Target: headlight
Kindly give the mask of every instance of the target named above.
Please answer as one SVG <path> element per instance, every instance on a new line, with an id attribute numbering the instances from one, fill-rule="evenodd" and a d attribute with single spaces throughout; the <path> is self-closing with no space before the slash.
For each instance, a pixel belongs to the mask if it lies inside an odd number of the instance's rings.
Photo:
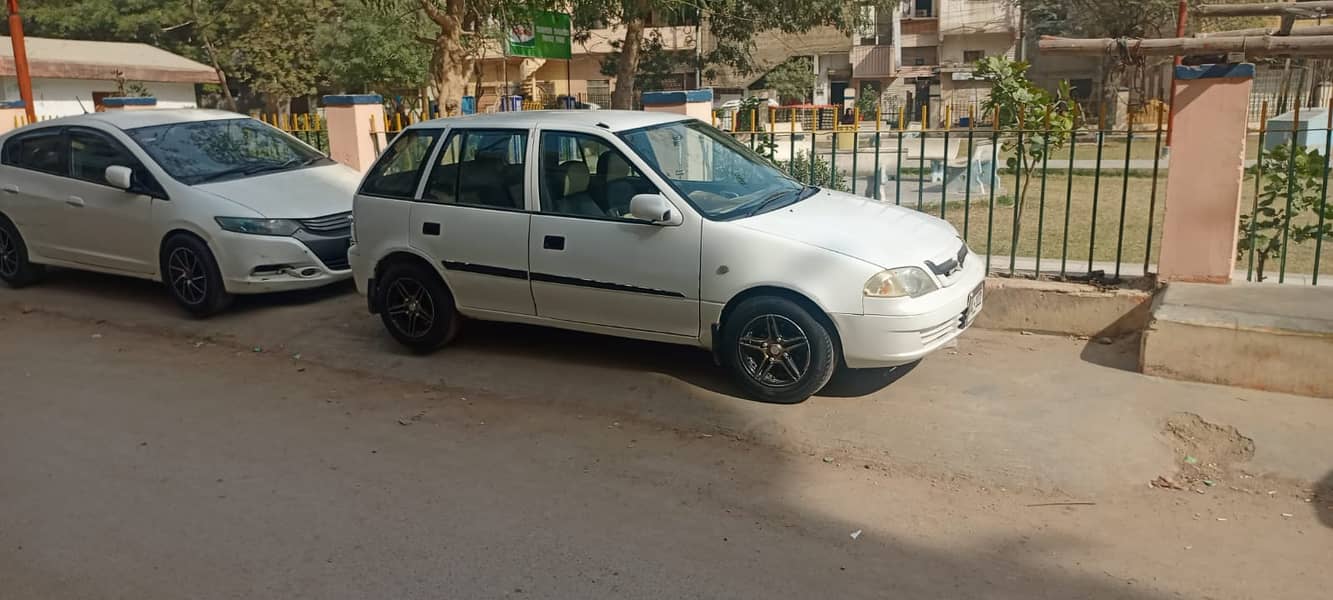
<path id="1" fill-rule="evenodd" d="M 871 277 L 866 283 L 863 290 L 865 296 L 886 298 L 901 297 L 918 297 L 938 289 L 936 283 L 923 269 L 916 267 L 903 267 L 883 271 Z"/>
<path id="2" fill-rule="evenodd" d="M 300 227 L 298 221 L 282 219 L 263 219 L 228 217 L 216 217 L 216 221 L 222 229 L 232 232 L 257 235 L 280 236 L 289 236 L 295 233 Z"/>

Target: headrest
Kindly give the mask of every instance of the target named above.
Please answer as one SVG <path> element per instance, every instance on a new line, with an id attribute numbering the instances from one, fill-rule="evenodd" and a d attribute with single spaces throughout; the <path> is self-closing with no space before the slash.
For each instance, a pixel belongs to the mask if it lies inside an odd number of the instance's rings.
<path id="1" fill-rule="evenodd" d="M 617 153 L 612 151 L 608 151 L 601 154 L 598 161 L 598 173 L 604 180 L 608 181 L 622 179 L 629 177 L 631 173 L 631 167 L 624 157 Z"/>
<path id="2" fill-rule="evenodd" d="M 563 177 L 563 194 L 566 196 L 586 192 L 589 185 L 589 171 L 585 163 L 579 162 L 568 162 L 561 166 Z"/>

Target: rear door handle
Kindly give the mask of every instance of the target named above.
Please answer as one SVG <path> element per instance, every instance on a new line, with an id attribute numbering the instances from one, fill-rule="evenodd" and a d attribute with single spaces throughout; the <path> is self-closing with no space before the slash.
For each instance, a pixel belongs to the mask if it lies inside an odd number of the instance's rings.
<path id="1" fill-rule="evenodd" d="M 543 249 L 563 251 L 565 248 L 565 236 L 560 236 L 548 235 L 544 237 Z"/>
<path id="2" fill-rule="evenodd" d="M 0 188 L 3 192 L 11 194 L 18 194 L 20 190 L 17 186 L 11 185 L 5 185 Z"/>
<path id="3" fill-rule="evenodd" d="M 422 228 L 423 235 L 434 236 L 440 235 L 441 231 L 441 226 L 439 223 L 429 222 L 424 222 Z"/>
<path id="4" fill-rule="evenodd" d="M 81 197 L 73 196 L 69 196 L 66 201 L 66 204 L 76 207 L 85 207 L 85 202 Z"/>

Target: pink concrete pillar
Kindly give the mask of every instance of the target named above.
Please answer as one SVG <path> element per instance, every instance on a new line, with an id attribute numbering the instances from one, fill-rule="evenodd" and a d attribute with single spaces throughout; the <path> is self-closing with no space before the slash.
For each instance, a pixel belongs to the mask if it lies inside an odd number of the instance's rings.
<path id="1" fill-rule="evenodd" d="M 119 111 L 148 110 L 155 109 L 157 104 L 156 98 L 150 97 L 107 97 L 102 99 L 102 105 L 106 111 Z"/>
<path id="2" fill-rule="evenodd" d="M 645 111 L 658 112 L 668 112 L 690 116 L 707 123 L 711 122 L 713 94 L 711 89 L 664 92 L 663 91 L 647 92 L 642 93 L 642 103 Z"/>
<path id="3" fill-rule="evenodd" d="M 385 131 L 385 115 L 381 95 L 337 95 L 324 97 L 330 156 L 335 160 L 359 171 L 366 171 L 387 145 Z"/>
<path id="4" fill-rule="evenodd" d="M 0 101 L 0 134 L 4 133 L 23 126 L 27 124 L 26 112 L 22 101 Z"/>
<path id="5" fill-rule="evenodd" d="M 1253 64 L 1176 66 L 1177 89 L 1174 104 L 1173 139 L 1170 158 L 1158 275 L 1164 281 L 1229 283 L 1235 267 L 1247 128 L 1247 110 L 1254 72 Z"/>

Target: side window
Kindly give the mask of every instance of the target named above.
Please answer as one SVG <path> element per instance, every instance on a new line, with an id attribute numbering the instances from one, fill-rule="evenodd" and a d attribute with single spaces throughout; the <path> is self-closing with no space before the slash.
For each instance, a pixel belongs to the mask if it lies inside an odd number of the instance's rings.
<path id="1" fill-rule="evenodd" d="M 134 172 L 136 177 L 144 177 L 138 160 L 121 144 L 98 133 L 80 130 L 71 130 L 69 139 L 70 151 L 69 155 L 70 177 L 99 184 L 106 185 L 105 171 L 108 166 L 121 166 L 130 167 Z"/>
<path id="2" fill-rule="evenodd" d="M 562 132 L 543 132 L 541 140 L 540 210 L 544 213 L 605 218 L 629 218 L 629 204 L 634 195 L 646 193 L 657 193 L 656 189 L 629 161 L 623 154 L 601 139 L 593 135 Z"/>
<path id="3" fill-rule="evenodd" d="M 57 129 L 47 129 L 14 137 L 7 141 L 3 150 L 3 164 L 63 176 L 67 175 L 67 152 L 62 131 Z"/>
<path id="4" fill-rule="evenodd" d="M 441 132 L 434 130 L 410 130 L 401 134 L 385 152 L 371 169 L 359 193 L 369 195 L 406 199 L 412 199 L 415 195 L 417 183 L 431 151 Z"/>
<path id="5" fill-rule="evenodd" d="M 429 175 L 424 199 L 436 202 L 494 208 L 522 210 L 526 208 L 525 181 L 525 160 L 527 135 L 525 131 L 503 130 L 460 130 L 451 134 Z"/>

